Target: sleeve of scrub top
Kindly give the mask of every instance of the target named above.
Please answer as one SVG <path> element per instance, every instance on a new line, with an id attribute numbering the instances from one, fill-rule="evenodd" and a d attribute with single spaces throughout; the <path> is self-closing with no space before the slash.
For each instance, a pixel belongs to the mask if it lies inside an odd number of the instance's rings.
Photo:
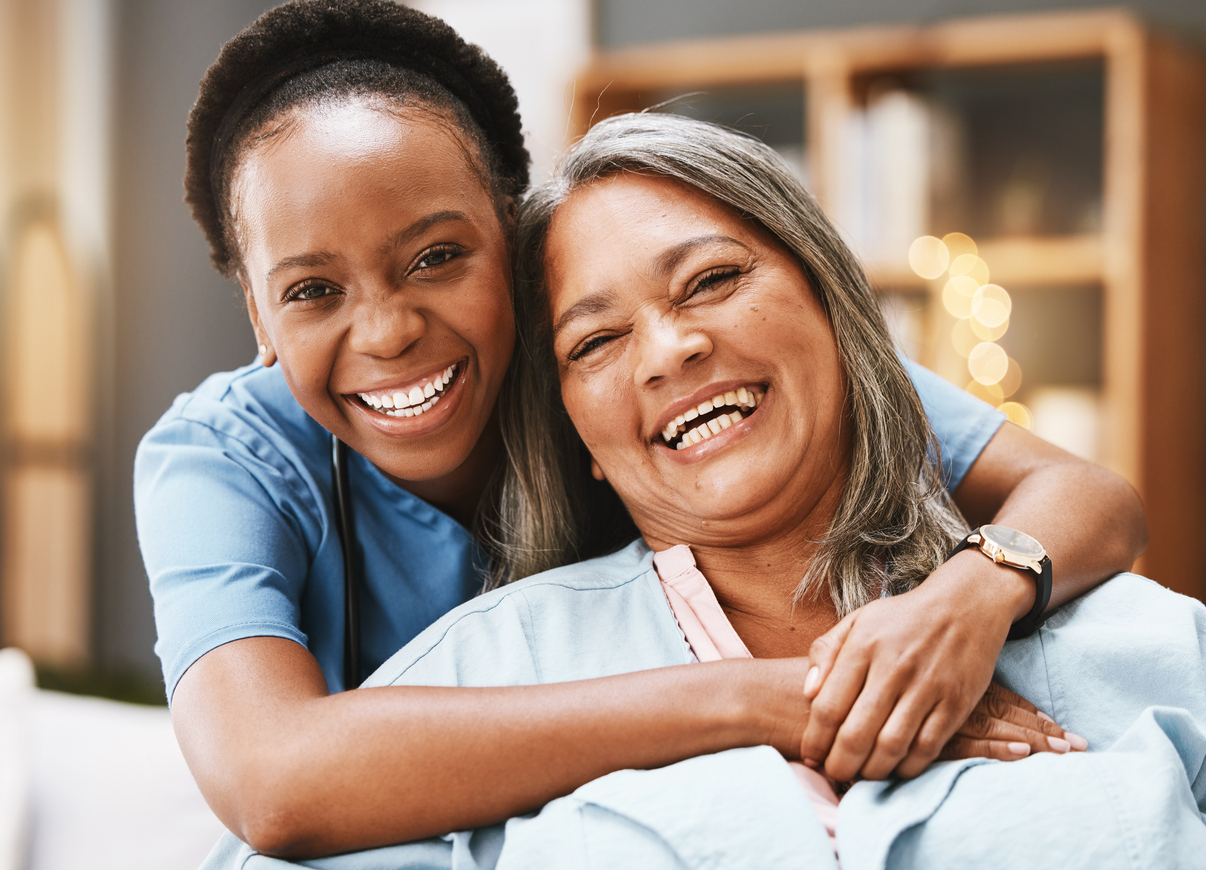
<path id="1" fill-rule="evenodd" d="M 904 364 L 919 395 L 939 445 L 943 480 L 948 491 L 953 492 L 976 460 L 1006 419 L 1004 414 L 911 360 L 903 359 Z"/>
<path id="2" fill-rule="evenodd" d="M 263 441 L 243 440 L 205 423 L 178 417 L 160 422 L 142 441 L 135 461 L 135 507 L 140 544 L 151 585 L 157 630 L 156 652 L 162 664 L 169 702 L 178 680 L 196 659 L 225 642 L 252 636 L 274 636 L 307 643 L 300 626 L 299 602 L 309 568 L 311 539 L 322 534 L 312 510 L 307 510 L 307 486 L 301 474 Z"/>

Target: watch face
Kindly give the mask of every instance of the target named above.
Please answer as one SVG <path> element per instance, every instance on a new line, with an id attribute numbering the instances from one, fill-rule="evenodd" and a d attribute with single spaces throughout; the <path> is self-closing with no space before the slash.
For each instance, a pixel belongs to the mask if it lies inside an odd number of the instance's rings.
<path id="1" fill-rule="evenodd" d="M 993 525 L 985 525 L 980 528 L 980 532 L 983 537 L 1000 548 L 1030 559 L 1039 560 L 1045 555 L 1045 550 L 1034 538 L 1017 530 L 1008 527 Z"/>

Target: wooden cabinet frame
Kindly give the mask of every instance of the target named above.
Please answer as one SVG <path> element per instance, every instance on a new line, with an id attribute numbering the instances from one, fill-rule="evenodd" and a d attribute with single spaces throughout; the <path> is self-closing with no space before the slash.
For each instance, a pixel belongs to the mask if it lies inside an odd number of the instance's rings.
<path id="1" fill-rule="evenodd" d="M 1152 32 L 1126 11 L 1103 10 L 957 20 L 931 25 L 804 32 L 659 44 L 599 53 L 577 81 L 571 120 L 579 134 L 603 116 L 646 108 L 646 93 L 797 81 L 807 94 L 807 138 L 814 194 L 823 205 L 837 201 L 844 121 L 859 106 L 858 82 L 878 73 L 1098 59 L 1105 68 L 1103 222 L 1100 234 L 984 240 L 980 250 L 1000 283 L 1094 283 L 1103 287 L 1102 398 L 1105 437 L 1104 462 L 1132 482 L 1146 504 L 1152 543 L 1137 567 L 1175 590 L 1206 600 L 1206 557 L 1193 545 L 1206 537 L 1206 359 L 1201 346 L 1206 306 L 1206 59 L 1172 38 Z M 872 279 L 882 286 L 924 286 L 902 263 L 868 263 Z"/>

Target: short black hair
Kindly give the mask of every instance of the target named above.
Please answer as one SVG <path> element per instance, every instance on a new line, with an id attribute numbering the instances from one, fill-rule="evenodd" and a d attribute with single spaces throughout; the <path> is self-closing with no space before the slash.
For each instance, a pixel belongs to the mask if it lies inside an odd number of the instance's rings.
<path id="1" fill-rule="evenodd" d="M 292 108 L 339 97 L 380 95 L 397 102 L 413 102 L 447 112 L 479 150 L 494 198 L 516 203 L 528 183 L 529 156 L 523 142 L 517 99 L 504 71 L 478 47 L 467 43 L 445 22 L 389 0 L 295 0 L 270 9 L 226 44 L 201 81 L 199 96 L 188 118 L 185 199 L 210 244 L 212 264 L 224 275 L 233 276 L 240 267 L 227 198 L 231 174 L 253 131 Z"/>

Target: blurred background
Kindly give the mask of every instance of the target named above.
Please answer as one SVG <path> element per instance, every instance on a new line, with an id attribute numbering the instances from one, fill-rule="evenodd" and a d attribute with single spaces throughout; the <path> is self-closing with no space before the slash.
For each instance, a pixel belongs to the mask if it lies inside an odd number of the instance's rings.
<path id="1" fill-rule="evenodd" d="M 1201 343 L 1206 316 L 1206 4 L 1200 0 L 1137 0 L 1105 9 L 1081 0 L 424 0 L 412 4 L 443 17 L 507 68 L 518 91 L 538 180 L 567 143 L 608 113 L 653 107 L 722 122 L 764 138 L 792 164 L 865 262 L 902 350 L 1051 441 L 1123 473 L 1147 503 L 1152 545 L 1138 568 L 1176 590 L 1206 599 L 1206 569 L 1196 547 L 1206 523 L 1206 366 Z M 31 689 L 39 686 L 162 705 L 150 596 L 134 530 L 130 476 L 137 442 L 176 396 L 212 373 L 252 362 L 256 350 L 237 286 L 211 271 L 204 241 L 182 202 L 185 120 L 201 76 L 224 42 L 272 4 L 265 0 L 0 0 L 0 648 L 0 676 L 0 868 L 196 866 L 219 830 L 182 764 L 165 710 Z"/>
<path id="2" fill-rule="evenodd" d="M 786 155 L 867 263 L 903 350 L 1045 437 L 1126 474 L 1147 501 L 1154 541 L 1142 567 L 1166 585 L 1201 596 L 1206 574 L 1193 546 L 1206 515 L 1203 463 L 1203 164 L 1206 159 L 1206 4 L 1198 0 L 1140 0 L 1105 10 L 1078 0 L 743 0 L 425 0 L 413 4 L 442 16 L 501 61 L 516 84 L 539 179 L 568 140 L 606 113 L 654 106 L 732 124 L 764 138 Z M 206 246 L 182 202 L 184 123 L 200 77 L 225 40 L 273 4 L 260 0 L 0 0 L 0 415 L 3 482 L 0 530 L 0 645 L 20 646 L 36 660 L 43 684 L 161 701 L 150 600 L 133 526 L 130 471 L 137 441 L 174 398 L 213 372 L 251 362 L 256 351 L 237 288 L 209 268 Z"/>

